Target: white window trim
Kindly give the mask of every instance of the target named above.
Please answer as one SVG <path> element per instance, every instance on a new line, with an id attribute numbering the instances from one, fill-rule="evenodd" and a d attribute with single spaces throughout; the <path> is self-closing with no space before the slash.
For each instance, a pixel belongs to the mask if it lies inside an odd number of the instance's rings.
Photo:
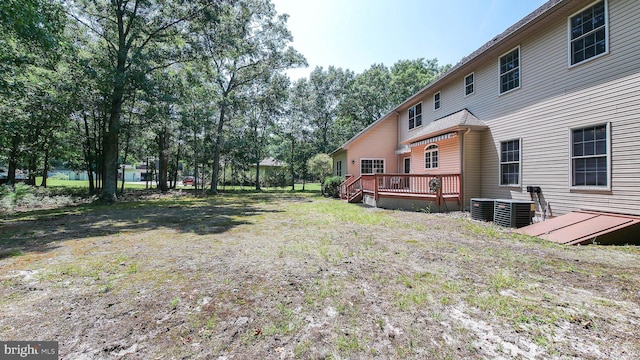
<path id="1" fill-rule="evenodd" d="M 433 110 L 436 111 L 440 110 L 442 107 L 442 98 L 441 91 L 439 91 L 433 94 Z M 436 108 L 436 94 L 438 97 L 438 108 Z"/>
<path id="2" fill-rule="evenodd" d="M 410 128 L 409 125 L 410 115 L 409 117 L 410 109 L 413 108 L 414 108 L 414 115 L 415 113 L 415 108 L 417 105 L 421 105 L 421 115 L 423 115 L 423 104 L 422 102 L 418 102 L 412 106 L 407 110 L 407 125 L 408 131 L 412 131 L 420 127 L 422 127 L 422 125 L 424 122 L 424 116 L 422 116 L 421 124 L 419 126 L 415 126 L 415 114 L 414 117 L 414 127 Z"/>
<path id="3" fill-rule="evenodd" d="M 386 159 L 384 158 L 360 158 L 359 165 L 360 163 L 360 174 L 363 175 L 373 175 L 377 173 L 363 173 L 362 170 L 362 161 L 365 160 L 372 160 L 370 161 L 381 160 L 383 163 L 383 173 L 386 173 Z M 373 170 L 373 165 L 372 168 Z"/>
<path id="4" fill-rule="evenodd" d="M 593 2 L 587 6 L 569 16 L 567 19 L 567 40 L 568 68 L 570 69 L 581 65 L 609 54 L 610 49 L 609 28 L 609 20 L 608 1 L 604 0 L 605 22 L 605 31 L 606 49 L 604 53 L 595 56 L 581 61 L 575 64 L 571 64 L 572 59 L 571 34 L 571 18 L 589 8 L 600 1 L 600 0 Z"/>
<path id="5" fill-rule="evenodd" d="M 583 191 L 611 191 L 612 187 L 611 151 L 612 151 L 611 144 L 611 125 L 610 121 L 605 123 L 597 123 L 592 125 L 575 127 L 569 128 L 569 165 L 568 182 L 570 190 Z M 586 186 L 573 186 L 573 181 L 573 130 L 581 129 L 600 125 L 606 125 L 607 137 L 607 153 L 606 157 L 607 165 L 607 186 L 594 186 L 590 185 Z"/>
<path id="6" fill-rule="evenodd" d="M 512 188 L 517 187 L 521 187 L 522 181 L 523 172 L 522 155 L 522 138 L 515 138 L 498 142 L 498 183 L 499 187 L 509 188 L 510 187 Z M 518 162 L 519 166 L 518 183 L 516 184 L 501 184 L 502 177 L 501 164 L 502 166 L 501 155 L 501 144 L 506 142 L 510 142 L 513 141 L 519 141 L 519 155 Z"/>
<path id="7" fill-rule="evenodd" d="M 423 166 L 426 170 L 439 169 L 440 159 L 440 148 L 438 144 L 436 143 L 430 143 L 425 146 L 424 151 L 423 162 Z M 438 153 L 438 166 L 434 167 L 431 167 L 427 168 L 426 165 L 426 156 L 427 152 L 431 153 L 435 151 L 439 152 Z M 436 146 L 436 149 L 428 150 L 427 149 L 431 146 Z M 431 158 L 430 161 L 432 160 Z"/>
<path id="8" fill-rule="evenodd" d="M 471 72 L 470 74 L 466 75 L 463 79 L 463 92 L 465 97 L 473 95 L 475 92 L 475 72 Z M 466 80 L 469 76 L 473 76 L 473 80 L 471 84 L 473 85 L 473 90 L 471 93 L 467 94 L 466 91 L 467 85 Z"/>
<path id="9" fill-rule="evenodd" d="M 521 88 L 522 84 L 522 53 L 521 46 L 519 45 L 504 53 L 498 57 L 498 92 L 499 96 L 505 95 Z M 501 78 L 502 74 L 500 73 L 501 63 L 501 58 L 508 54 L 518 48 L 519 58 L 519 67 L 518 65 L 519 73 L 519 85 L 514 88 L 504 92 L 501 92 L 502 86 L 501 82 Z"/>

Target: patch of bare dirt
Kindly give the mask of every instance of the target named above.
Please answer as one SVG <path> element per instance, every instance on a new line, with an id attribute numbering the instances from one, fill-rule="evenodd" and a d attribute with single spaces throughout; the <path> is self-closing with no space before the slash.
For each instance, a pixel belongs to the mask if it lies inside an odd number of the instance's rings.
<path id="1" fill-rule="evenodd" d="M 312 196 L 273 193 L 197 197 L 169 195 L 120 203 L 113 206 L 94 205 L 41 214 L 28 212 L 0 220 L 0 298 L 0 338 L 20 340 L 54 340 L 60 343 L 61 359 L 244 359 L 249 358 L 298 359 L 426 359 L 488 358 L 497 359 L 633 359 L 640 358 L 640 250 L 636 247 L 566 247 L 512 234 L 509 230 L 470 220 L 466 213 L 434 214 L 380 210 Z"/>

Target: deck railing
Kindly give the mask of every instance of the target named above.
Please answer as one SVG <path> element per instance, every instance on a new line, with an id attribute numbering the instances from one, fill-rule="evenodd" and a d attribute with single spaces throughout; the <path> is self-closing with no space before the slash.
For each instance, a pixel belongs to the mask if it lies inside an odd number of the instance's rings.
<path id="1" fill-rule="evenodd" d="M 341 197 L 343 192 L 345 192 L 344 199 L 351 199 L 354 193 L 361 191 L 365 193 L 372 194 L 376 200 L 381 196 L 402 196 L 414 198 L 426 198 L 435 200 L 439 204 L 448 199 L 456 199 L 460 202 L 461 187 L 460 186 L 460 174 L 440 174 L 436 175 L 428 174 L 368 174 L 344 182 L 344 189 L 341 186 Z M 434 179 L 438 179 L 440 184 L 439 188 L 430 186 L 430 182 Z"/>
<path id="2" fill-rule="evenodd" d="M 362 193 L 361 178 L 359 177 L 354 177 L 351 175 L 347 175 L 346 179 L 340 186 L 340 195 L 341 199 L 348 200 L 350 201 L 357 196 Z"/>

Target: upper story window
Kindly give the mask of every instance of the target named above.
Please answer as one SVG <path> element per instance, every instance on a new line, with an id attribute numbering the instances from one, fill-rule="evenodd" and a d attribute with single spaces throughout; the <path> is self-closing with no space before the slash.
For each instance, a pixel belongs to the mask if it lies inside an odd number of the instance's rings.
<path id="1" fill-rule="evenodd" d="M 425 148 L 425 169 L 431 169 L 438 168 L 438 146 L 434 144 Z"/>
<path id="2" fill-rule="evenodd" d="M 434 94 L 433 99 L 434 106 L 434 110 L 436 110 L 440 109 L 441 105 L 441 94 L 442 93 L 438 92 Z"/>
<path id="3" fill-rule="evenodd" d="M 609 124 L 604 124 L 583 128 L 571 129 L 571 142 L 572 148 L 571 152 L 572 182 L 572 187 L 584 187 L 609 188 L 610 157 L 609 148 Z"/>
<path id="4" fill-rule="evenodd" d="M 414 129 L 412 128 L 418 127 L 422 125 L 422 105 L 423 104 L 419 103 L 410 108 L 409 111 L 409 129 Z"/>
<path id="5" fill-rule="evenodd" d="M 520 87 L 520 48 L 518 47 L 499 58 L 500 88 L 500 93 L 504 93 L 516 89 Z"/>
<path id="6" fill-rule="evenodd" d="M 597 2 L 569 18 L 570 56 L 570 64 L 574 65 L 608 52 L 606 3 L 604 0 Z"/>
<path id="7" fill-rule="evenodd" d="M 336 176 L 342 176 L 342 161 L 337 161 L 336 164 Z"/>
<path id="8" fill-rule="evenodd" d="M 474 73 L 471 73 L 464 78 L 465 96 L 466 96 L 470 95 L 474 93 Z"/>
<path id="9" fill-rule="evenodd" d="M 521 159 L 520 154 L 520 139 L 516 140 L 501 142 L 500 147 L 500 185 L 507 186 L 520 185 L 520 163 Z"/>

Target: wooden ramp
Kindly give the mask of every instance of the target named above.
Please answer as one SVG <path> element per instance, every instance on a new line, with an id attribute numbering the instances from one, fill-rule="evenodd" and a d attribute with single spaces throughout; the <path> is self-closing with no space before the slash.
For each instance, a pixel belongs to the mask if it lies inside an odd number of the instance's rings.
<path id="1" fill-rule="evenodd" d="M 588 211 L 577 211 L 518 229 L 517 232 L 568 245 L 574 245 L 591 243 L 595 242 L 600 243 L 608 243 L 635 244 L 640 243 L 640 217 L 636 216 Z"/>

